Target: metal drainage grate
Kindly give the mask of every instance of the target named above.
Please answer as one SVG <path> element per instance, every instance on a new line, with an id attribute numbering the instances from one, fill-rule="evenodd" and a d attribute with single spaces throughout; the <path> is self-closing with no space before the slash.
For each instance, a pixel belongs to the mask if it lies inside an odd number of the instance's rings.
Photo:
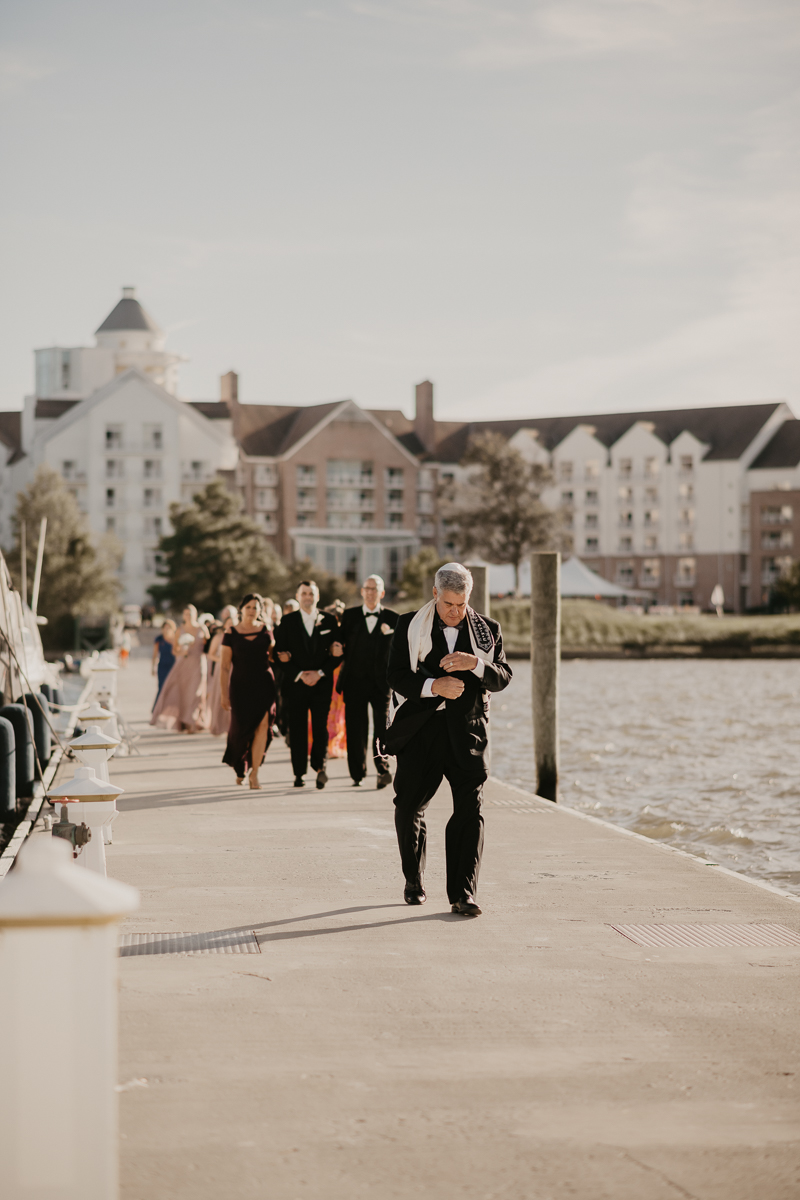
<path id="1" fill-rule="evenodd" d="M 119 956 L 178 954 L 182 955 L 197 954 L 261 954 L 260 947 L 253 929 L 201 933 L 134 933 L 120 935 Z"/>
<path id="2" fill-rule="evenodd" d="M 656 947 L 800 947 L 800 933 L 777 924 L 713 925 L 696 924 L 692 925 L 611 925 L 618 933 L 641 946 Z"/>

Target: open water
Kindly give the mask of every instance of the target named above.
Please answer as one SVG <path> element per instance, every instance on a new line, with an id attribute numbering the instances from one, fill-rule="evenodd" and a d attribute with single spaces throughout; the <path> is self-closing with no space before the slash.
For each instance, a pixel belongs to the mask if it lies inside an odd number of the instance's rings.
<path id="1" fill-rule="evenodd" d="M 646 660 L 640 661 L 574 660 L 561 663 L 561 802 L 800 895 L 800 660 Z M 529 661 L 514 660 L 514 680 L 507 691 L 492 698 L 491 714 L 492 772 L 498 778 L 534 792 L 531 720 L 531 669 Z"/>

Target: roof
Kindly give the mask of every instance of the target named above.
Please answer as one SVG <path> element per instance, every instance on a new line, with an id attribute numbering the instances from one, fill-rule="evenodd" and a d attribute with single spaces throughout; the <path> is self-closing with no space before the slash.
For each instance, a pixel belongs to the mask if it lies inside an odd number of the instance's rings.
<path id="1" fill-rule="evenodd" d="M 37 399 L 35 411 L 35 419 L 56 419 L 64 414 L 81 401 L 77 399 Z"/>
<path id="2" fill-rule="evenodd" d="M 750 465 L 750 469 L 789 468 L 797 466 L 800 461 L 800 420 L 791 419 L 784 422 L 777 430 L 772 438 Z"/>
<path id="3" fill-rule="evenodd" d="M 219 419 L 230 419 L 232 415 L 228 403 L 220 401 L 190 401 L 189 403 L 195 410 L 205 417 L 212 420 Z"/>
<path id="4" fill-rule="evenodd" d="M 124 295 L 95 332 L 95 333 L 118 331 L 145 331 L 160 332 L 160 329 L 135 297 Z"/>
<path id="5" fill-rule="evenodd" d="M 476 422 L 460 424 L 436 422 L 436 429 L 441 435 L 429 458 L 435 461 L 457 463 L 463 459 L 471 435 L 486 432 L 497 432 L 510 439 L 520 429 L 536 430 L 544 448 L 551 451 L 574 429 L 581 425 L 593 427 L 596 438 L 607 447 L 611 446 L 637 422 L 645 422 L 653 426 L 653 433 L 669 446 L 685 430 L 710 447 L 703 461 L 739 459 L 783 401 L 771 401 L 766 403 L 654 411 Z"/>
<path id="6" fill-rule="evenodd" d="M 234 433 L 244 453 L 251 456 L 278 457 L 289 450 L 336 408 L 341 406 L 342 400 L 304 407 L 249 404 L 236 404 L 232 410 L 234 421 Z"/>
<path id="7" fill-rule="evenodd" d="M 560 578 L 560 595 L 566 598 L 621 598 L 625 596 L 645 596 L 651 593 L 621 587 L 604 579 L 589 568 L 577 557 L 573 556 L 562 564 Z"/>
<path id="8" fill-rule="evenodd" d="M 21 410 L 0 411 L 0 440 L 11 450 L 19 453 L 21 442 Z"/>

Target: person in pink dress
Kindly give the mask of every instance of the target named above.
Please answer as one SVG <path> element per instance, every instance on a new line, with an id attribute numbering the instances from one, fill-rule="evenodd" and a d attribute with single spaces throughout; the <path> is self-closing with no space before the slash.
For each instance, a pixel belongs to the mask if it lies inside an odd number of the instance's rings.
<path id="1" fill-rule="evenodd" d="M 206 728 L 208 724 L 206 708 L 206 657 L 203 652 L 208 633 L 206 627 L 198 622 L 196 606 L 188 605 L 182 613 L 183 622 L 174 638 L 175 663 L 162 688 L 152 714 L 151 725 L 187 733 L 195 733 Z"/>
<path id="2" fill-rule="evenodd" d="M 227 735 L 230 724 L 230 711 L 222 708 L 220 687 L 221 671 L 221 654 L 224 635 L 238 622 L 238 612 L 235 606 L 229 605 L 222 610 L 221 618 L 222 623 L 213 634 L 207 655 L 208 663 L 208 699 L 209 729 L 212 735 L 217 736 Z"/>

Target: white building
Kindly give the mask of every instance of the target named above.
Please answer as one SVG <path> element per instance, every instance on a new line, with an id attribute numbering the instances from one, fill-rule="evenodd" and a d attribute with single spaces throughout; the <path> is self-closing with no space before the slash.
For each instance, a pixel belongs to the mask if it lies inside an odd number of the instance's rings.
<path id="1" fill-rule="evenodd" d="M 46 463 L 61 473 L 86 515 L 93 534 L 116 534 L 125 549 L 121 569 L 122 603 L 146 603 L 148 587 L 156 581 L 156 552 L 159 538 L 168 531 L 169 504 L 186 500 L 219 470 L 234 470 L 238 456 L 226 405 L 188 402 L 176 398 L 178 357 L 164 350 L 165 335 L 137 301 L 132 288 L 124 288 L 123 297 L 98 330 L 95 348 L 51 348 L 36 350 L 36 392 L 25 398 L 22 414 L 0 413 L 0 438 L 9 450 L 3 473 L 3 504 L 0 514 L 0 541 L 7 547 L 11 540 L 10 518 L 14 495 L 31 481 L 39 464 Z M 18 445 L 13 445 L 15 427 L 18 431 Z"/>

